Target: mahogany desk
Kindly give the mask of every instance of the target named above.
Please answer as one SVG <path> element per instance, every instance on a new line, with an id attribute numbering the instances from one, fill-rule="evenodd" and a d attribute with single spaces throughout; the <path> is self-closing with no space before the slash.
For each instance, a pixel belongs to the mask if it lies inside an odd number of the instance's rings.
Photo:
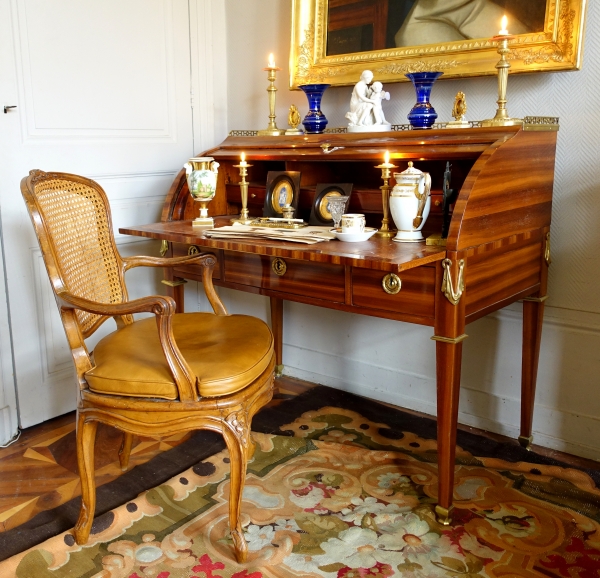
<path id="1" fill-rule="evenodd" d="M 423 243 L 399 243 L 375 237 L 364 243 L 325 242 L 314 245 L 267 241 L 211 240 L 192 228 L 191 221 L 197 210 L 188 192 L 184 171 L 177 175 L 165 202 L 161 223 L 119 229 L 123 233 L 168 241 L 167 250 L 172 257 L 202 250 L 215 253 L 219 262 L 213 278 L 216 285 L 269 296 L 279 370 L 282 362 L 283 299 L 366 315 L 431 326 L 436 347 L 437 410 L 439 459 L 438 520 L 447 524 L 450 520 L 453 496 L 455 447 L 462 351 L 466 324 L 523 298 L 522 397 L 520 443 L 527 447 L 531 441 L 532 418 L 549 258 L 549 233 L 557 126 L 540 119 L 519 127 L 460 129 L 382 133 L 308 135 L 304 137 L 229 137 L 218 147 L 205 153 L 220 162 L 217 196 L 211 204 L 212 211 L 224 215 L 239 213 L 239 174 L 235 167 L 243 150 L 251 164 L 250 213 L 260 214 L 265 194 L 266 173 L 271 170 L 300 170 L 302 174 L 299 213 L 307 218 L 316 183 L 354 182 L 350 211 L 366 213 L 369 225 L 381 219 L 380 172 L 374 169 L 387 149 L 399 171 L 406 169 L 408 159 L 432 175 L 432 213 L 426 225 L 428 234 L 440 229 L 439 197 L 446 160 L 453 164 L 453 183 L 460 191 L 453 213 L 446 247 L 428 246 Z M 166 280 L 182 311 L 183 291 L 180 283 L 185 279 L 201 280 L 201 273 L 192 266 L 173 269 Z M 394 295 L 384 286 L 386 275 L 399 276 L 402 288 Z M 217 226 L 229 223 L 229 216 L 217 217 Z M 326 154 L 322 144 L 342 148 Z"/>

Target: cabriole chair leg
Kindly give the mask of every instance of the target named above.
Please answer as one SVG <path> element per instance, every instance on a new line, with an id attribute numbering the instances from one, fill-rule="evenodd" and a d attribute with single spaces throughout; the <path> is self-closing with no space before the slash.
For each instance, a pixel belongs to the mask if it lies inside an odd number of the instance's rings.
<path id="1" fill-rule="evenodd" d="M 85 415 L 81 414 L 78 417 L 76 436 L 78 465 L 81 483 L 82 497 L 82 505 L 78 521 L 74 530 L 74 534 L 77 544 L 82 545 L 87 542 L 91 529 L 94 517 L 96 499 L 94 469 L 94 450 L 96 434 L 98 422 L 94 421 L 86 421 Z"/>
<path id="2" fill-rule="evenodd" d="M 246 476 L 247 458 L 247 450 L 244 440 L 244 436 L 249 434 L 248 431 L 241 433 L 225 427 L 223 431 L 223 435 L 230 455 L 230 486 L 229 509 L 229 519 L 230 531 L 233 542 L 236 560 L 240 563 L 245 563 L 247 558 L 247 545 L 241 524 L 240 518 L 242 495 Z"/>
<path id="3" fill-rule="evenodd" d="M 133 438 L 133 434 L 127 432 L 123 432 L 123 437 L 122 444 L 119 451 L 119 460 L 121 469 L 124 473 L 128 468 L 130 455 L 132 446 Z"/>

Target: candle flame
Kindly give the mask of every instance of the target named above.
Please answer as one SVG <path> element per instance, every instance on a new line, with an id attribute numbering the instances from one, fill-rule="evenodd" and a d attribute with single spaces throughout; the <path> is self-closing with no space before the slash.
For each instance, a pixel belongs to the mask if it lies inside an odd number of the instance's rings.
<path id="1" fill-rule="evenodd" d="M 507 25 L 508 20 L 506 15 L 505 14 L 502 18 L 501 23 L 501 29 L 500 34 L 504 34 L 504 35 L 508 34 Z"/>
<path id="2" fill-rule="evenodd" d="M 390 154 L 389 151 L 386 151 L 384 157 L 386 165 L 387 164 L 389 163 Z"/>
<path id="3" fill-rule="evenodd" d="M 243 151 L 241 154 L 241 161 L 242 163 L 245 162 L 245 154 Z"/>
<path id="4" fill-rule="evenodd" d="M 274 68 L 275 68 L 275 65 L 273 53 L 270 53 L 269 56 L 268 66 Z"/>

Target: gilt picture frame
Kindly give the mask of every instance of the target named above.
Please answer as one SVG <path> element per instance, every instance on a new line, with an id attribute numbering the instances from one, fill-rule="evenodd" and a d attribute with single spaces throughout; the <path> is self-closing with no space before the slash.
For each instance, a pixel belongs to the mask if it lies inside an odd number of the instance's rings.
<path id="1" fill-rule="evenodd" d="M 283 217 L 283 206 L 288 204 L 295 210 L 297 210 L 299 198 L 301 173 L 297 171 L 269 171 L 267 175 L 265 199 L 263 209 L 263 217 L 272 217 L 279 218 Z"/>
<path id="2" fill-rule="evenodd" d="M 363 50 L 372 46 L 384 46 L 376 31 L 371 33 L 371 43 L 362 41 L 356 34 L 357 25 L 377 27 L 377 18 L 385 23 L 391 19 L 392 14 L 380 12 L 393 2 L 404 2 L 414 7 L 404 16 L 404 27 L 421 0 L 293 0 L 290 63 L 290 89 L 304 84 L 325 83 L 335 86 L 353 85 L 358 81 L 363 70 L 368 69 L 373 72 L 376 80 L 383 82 L 396 82 L 407 81 L 405 74 L 409 72 L 442 71 L 445 78 L 497 75 L 495 66 L 499 59 L 496 42 L 491 35 L 481 38 L 469 38 L 410 46 L 400 46 Z M 511 51 L 508 57 L 511 64 L 510 74 L 550 71 L 561 71 L 581 69 L 582 61 L 586 0 L 527 0 L 535 3 L 543 19 L 529 31 L 515 20 L 512 32 L 509 12 L 508 30 L 513 33 L 515 28 L 525 32 L 512 37 L 509 44 Z M 335 30 L 329 27 L 329 14 L 338 9 L 361 11 L 361 6 L 377 4 L 380 8 L 379 12 L 371 9 L 372 16 L 345 18 L 353 30 L 339 41 L 333 50 L 328 38 L 338 35 L 345 19 L 336 17 Z M 493 30 L 489 24 L 470 32 L 476 35 Z M 494 6 L 510 4 L 511 0 L 485 0 Z M 434 36 L 441 31 L 432 26 L 430 35 L 424 30 L 425 36 Z M 344 41 L 348 43 L 352 52 L 341 52 Z M 493 35 L 500 29 L 500 20 L 496 23 L 494 18 Z M 421 24 L 427 20 L 420 18 Z"/>
<path id="3" fill-rule="evenodd" d="M 334 223 L 333 217 L 329 211 L 328 200 L 331 197 L 340 197 L 344 196 L 348 198 L 344 212 L 347 212 L 353 185 L 352 183 L 321 183 L 316 185 L 315 195 L 313 199 L 309 221 L 309 225 L 322 226 L 329 226 L 333 227 Z"/>

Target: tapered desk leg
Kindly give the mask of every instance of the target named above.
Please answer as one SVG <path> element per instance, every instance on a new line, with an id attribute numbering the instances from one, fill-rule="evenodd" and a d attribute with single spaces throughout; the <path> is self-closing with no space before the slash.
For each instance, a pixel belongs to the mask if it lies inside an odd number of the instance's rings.
<path id="1" fill-rule="evenodd" d="M 432 339 L 436 341 L 437 416 L 438 470 L 438 503 L 435 509 L 438 521 L 446 526 L 450 523 L 453 506 L 453 496 L 455 465 L 457 423 L 461 374 L 462 342 L 466 337 L 464 333 L 465 321 L 465 297 L 459 275 L 459 261 L 455 258 L 450 261 L 448 275 L 454 280 L 450 288 L 446 287 L 450 293 L 454 293 L 453 297 L 454 305 L 441 290 L 436 298 L 435 334 Z M 442 267 L 438 267 L 438 282 L 440 282 L 444 273 Z"/>
<path id="2" fill-rule="evenodd" d="M 533 440 L 532 430 L 533 413 L 541 340 L 544 310 L 544 303 L 547 298 L 547 287 L 548 273 L 550 262 L 550 247 L 549 230 L 545 230 L 545 239 L 541 246 L 540 265 L 540 287 L 536 295 L 523 299 L 523 333 L 522 356 L 521 405 L 521 417 L 520 434 L 518 440 L 523 447 L 529 450 Z"/>
<path id="3" fill-rule="evenodd" d="M 274 343 L 276 359 L 275 376 L 279 377 L 283 374 L 282 351 L 283 327 L 283 300 L 278 298 L 271 297 L 270 300 L 271 320 L 272 330 L 274 337 Z"/>
<path id="4" fill-rule="evenodd" d="M 532 442 L 532 423 L 537 375 L 541 340 L 544 308 L 543 298 L 532 298 L 523 301 L 523 338 L 522 361 L 521 404 L 521 420 L 519 442 L 523 447 L 529 449 Z"/>
<path id="5" fill-rule="evenodd" d="M 447 343 L 438 341 L 436 345 L 437 401 L 437 424 L 439 493 L 438 498 L 438 504 L 435 508 L 439 523 L 449 524 L 452 510 L 456 445 L 456 436 L 460 383 L 462 347 L 462 343 Z"/>

